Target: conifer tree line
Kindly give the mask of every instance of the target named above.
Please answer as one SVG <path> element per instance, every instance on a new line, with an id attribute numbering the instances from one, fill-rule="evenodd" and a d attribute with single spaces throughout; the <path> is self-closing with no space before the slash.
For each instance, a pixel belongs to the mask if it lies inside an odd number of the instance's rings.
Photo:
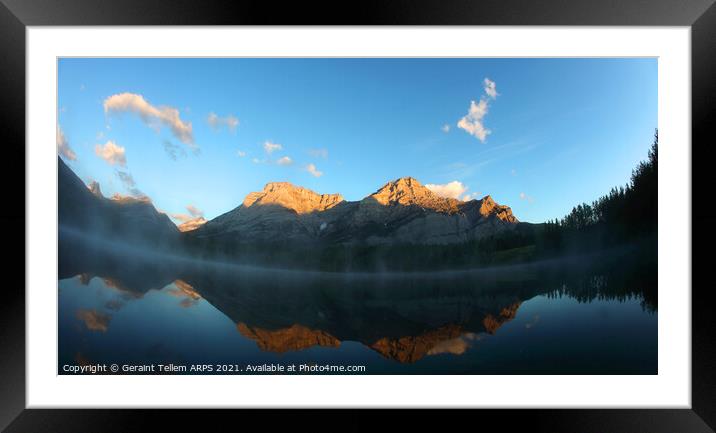
<path id="1" fill-rule="evenodd" d="M 598 198 L 590 204 L 585 203 L 575 206 L 569 214 L 562 218 L 545 222 L 543 237 L 543 247 L 557 250 L 569 247 L 579 247 L 574 244 L 580 241 L 605 246 L 627 242 L 656 235 L 658 210 L 657 206 L 658 192 L 658 131 L 656 131 L 647 159 L 641 162 L 632 171 L 630 180 L 626 185 L 612 188 L 608 194 Z"/>

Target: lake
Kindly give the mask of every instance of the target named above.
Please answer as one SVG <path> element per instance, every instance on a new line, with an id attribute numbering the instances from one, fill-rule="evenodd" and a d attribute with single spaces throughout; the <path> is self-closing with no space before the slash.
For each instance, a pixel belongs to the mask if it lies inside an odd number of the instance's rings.
<path id="1" fill-rule="evenodd" d="M 80 255 L 61 255 L 58 290 L 59 332 L 58 374 L 71 374 L 65 366 L 112 364 L 136 366 L 130 373 L 235 374 L 261 373 L 265 370 L 286 373 L 291 364 L 304 369 L 294 373 L 339 372 L 337 368 L 360 370 L 349 374 L 658 374 L 656 269 L 627 250 L 596 256 L 470 271 L 408 274 L 359 274 L 307 272 L 263 269 L 153 255 L 129 254 L 122 252 Z M 212 371 L 192 371 L 191 366 L 210 365 Z M 157 371 L 158 365 L 174 365 L 172 371 Z M 142 371 L 138 366 L 156 365 L 153 371 Z"/>

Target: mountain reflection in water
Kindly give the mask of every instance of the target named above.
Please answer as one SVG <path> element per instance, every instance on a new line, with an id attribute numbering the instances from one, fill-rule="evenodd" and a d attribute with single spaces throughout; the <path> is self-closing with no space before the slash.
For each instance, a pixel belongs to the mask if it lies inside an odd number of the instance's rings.
<path id="1" fill-rule="evenodd" d="M 60 366 L 67 363 L 219 363 L 244 364 L 270 362 L 366 365 L 366 373 L 479 374 L 657 374 L 656 268 L 627 252 L 577 261 L 559 261 L 467 272 L 411 274 L 339 274 L 269 270 L 162 258 L 133 258 L 116 254 L 76 255 L 60 262 Z"/>

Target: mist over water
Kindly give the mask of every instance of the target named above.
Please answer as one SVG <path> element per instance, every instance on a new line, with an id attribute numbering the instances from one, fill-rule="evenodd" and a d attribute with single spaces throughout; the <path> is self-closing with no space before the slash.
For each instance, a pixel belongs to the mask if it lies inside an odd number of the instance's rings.
<path id="1" fill-rule="evenodd" d="M 284 364 L 299 363 L 365 365 L 367 374 L 657 374 L 657 313 L 655 268 L 628 249 L 578 259 L 560 260 L 471 271 L 420 273 L 339 273 L 288 271 L 193 259 L 169 250 L 157 251 L 91 237 L 61 227 L 59 279 L 59 365 L 99 363 L 176 363 Z"/>

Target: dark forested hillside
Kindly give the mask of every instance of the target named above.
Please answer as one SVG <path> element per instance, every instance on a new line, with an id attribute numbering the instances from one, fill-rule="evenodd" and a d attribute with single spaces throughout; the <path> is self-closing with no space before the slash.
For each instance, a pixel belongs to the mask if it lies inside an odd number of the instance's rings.
<path id="1" fill-rule="evenodd" d="M 630 181 L 627 185 L 613 188 L 608 194 L 597 199 L 590 204 L 584 203 L 574 207 L 570 213 L 560 220 L 549 221 L 544 225 L 540 248 L 547 252 L 560 252 L 574 250 L 589 250 L 640 241 L 656 240 L 658 210 L 657 206 L 658 196 L 658 167 L 657 163 L 658 141 L 658 132 L 656 132 L 646 160 L 641 162 L 633 171 Z"/>

